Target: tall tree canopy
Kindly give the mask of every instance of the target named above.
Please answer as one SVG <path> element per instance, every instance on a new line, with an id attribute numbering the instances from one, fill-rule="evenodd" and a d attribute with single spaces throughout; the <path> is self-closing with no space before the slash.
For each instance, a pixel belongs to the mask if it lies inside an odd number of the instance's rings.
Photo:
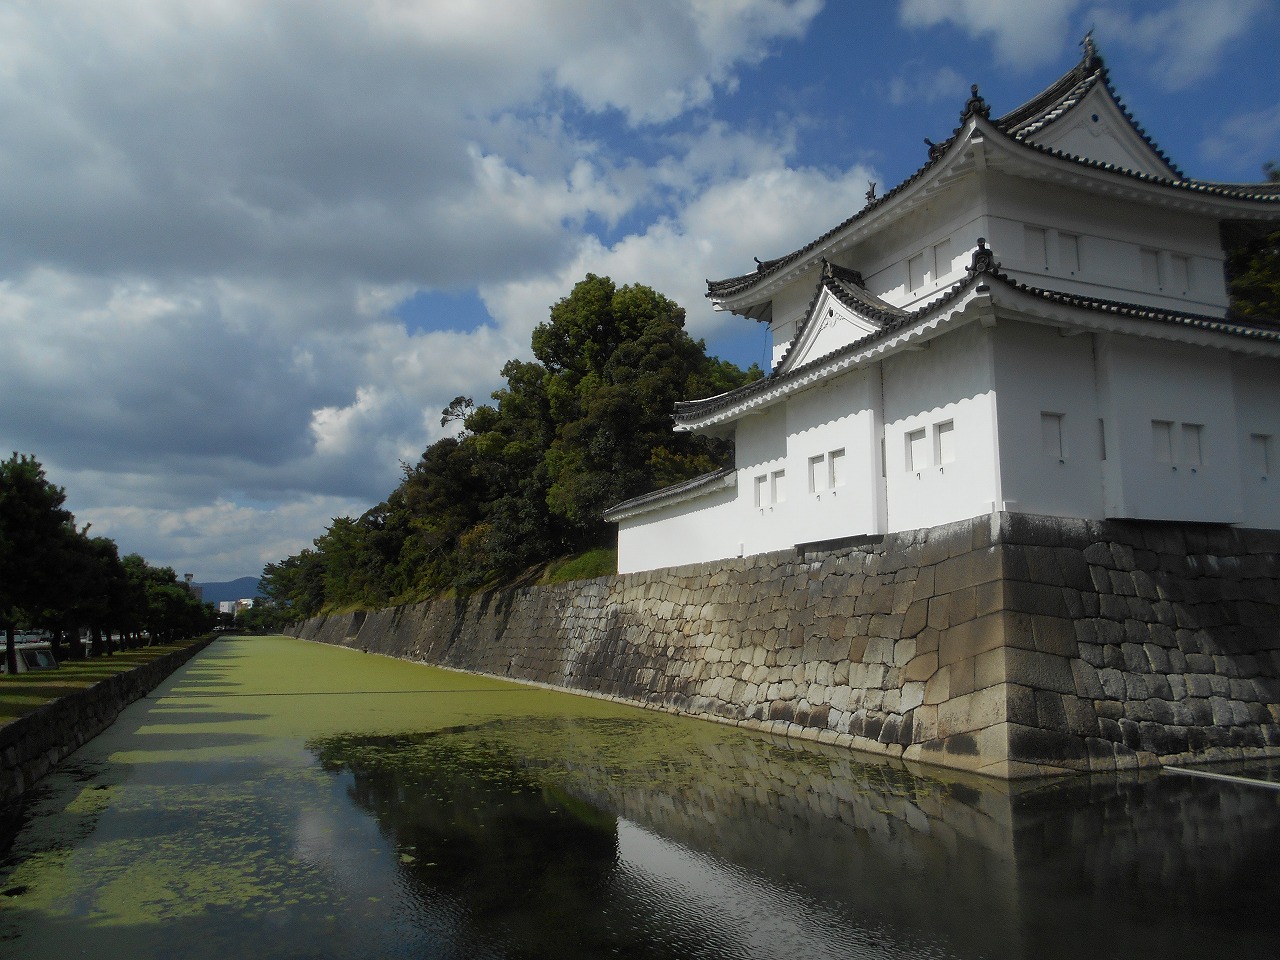
<path id="1" fill-rule="evenodd" d="M 190 636 L 213 625 L 213 612 L 180 583 L 171 568 L 152 568 L 137 554 L 121 559 L 116 544 L 106 537 L 89 537 L 87 527 L 78 531 L 72 513 L 65 508 L 66 492 L 49 481 L 42 466 L 34 456 L 16 453 L 0 464 L 0 627 L 4 627 L 6 670 L 17 672 L 15 630 L 20 627 L 50 631 L 57 643 L 64 634 L 71 639 L 73 655 L 81 655 L 79 640 L 81 628 L 90 631 L 95 653 L 109 653 L 112 632 L 133 642 L 145 632 L 149 638 L 169 640 Z"/>
<path id="2" fill-rule="evenodd" d="M 405 465 L 403 481 L 387 500 L 357 519 L 337 518 L 310 550 L 264 569 L 263 590 L 272 602 L 298 616 L 350 606 L 374 606 L 397 600 L 418 599 L 445 588 L 471 589 L 562 555 L 612 543 L 613 530 L 600 519 L 602 510 L 624 499 L 722 467 L 733 459 L 728 442 L 672 432 L 671 413 L 677 399 L 721 394 L 761 375 L 756 366 L 746 371 L 706 355 L 704 343 L 687 336 L 684 309 L 643 284 L 618 287 L 610 278 L 589 274 L 550 310 L 549 319 L 535 328 L 531 340 L 534 360 L 511 360 L 501 370 L 506 384 L 483 405 L 459 395 L 442 412 L 441 425 L 458 424 L 460 433 L 432 443 L 416 465 Z"/>
<path id="3" fill-rule="evenodd" d="M 1232 313 L 1246 319 L 1280 321 L 1280 230 L 1229 244 L 1226 268 L 1229 280 Z M 1271 183 L 1280 183 L 1280 165 L 1269 163 L 1263 168 Z"/>

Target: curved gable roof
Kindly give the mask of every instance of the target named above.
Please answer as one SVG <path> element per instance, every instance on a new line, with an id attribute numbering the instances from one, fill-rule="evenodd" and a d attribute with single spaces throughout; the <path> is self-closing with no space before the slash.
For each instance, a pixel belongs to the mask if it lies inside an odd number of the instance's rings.
<path id="1" fill-rule="evenodd" d="M 759 261 L 754 272 L 720 280 L 707 280 L 707 298 L 721 302 L 736 298 L 791 266 L 805 263 L 817 250 L 898 198 L 939 166 L 969 131 L 970 124 L 981 122 L 983 131 L 1007 138 L 1005 142 L 1088 170 L 1099 171 L 1168 189 L 1172 189 L 1220 199 L 1270 204 L 1280 203 L 1280 185 L 1272 183 L 1228 184 L 1186 178 L 1134 119 L 1113 88 L 1105 64 L 1088 36 L 1081 61 L 1037 96 L 993 121 L 989 118 L 990 108 L 974 86 L 961 116 L 961 123 L 947 140 L 936 144 L 929 141 L 929 159 L 922 167 L 883 196 L 869 200 L 862 209 L 806 245 L 782 257 Z M 1108 97 L 1131 130 L 1149 152 L 1155 167 L 1168 170 L 1168 176 L 1135 170 L 1108 161 L 1091 159 L 1038 142 L 1038 136 L 1064 117 L 1096 88 Z M 750 309 L 743 303 L 735 311 L 756 319 L 767 319 L 768 309 Z"/>
<path id="2" fill-rule="evenodd" d="M 966 278 L 929 303 L 913 311 L 880 312 L 864 306 L 858 312 L 879 324 L 877 330 L 830 353 L 789 367 L 786 355 L 770 375 L 725 394 L 676 404 L 674 419 L 677 429 L 696 429 L 701 425 L 735 417 L 740 410 L 771 401 L 829 373 L 861 354 L 866 354 L 900 334 L 908 335 L 916 328 L 923 328 L 968 302 L 968 294 L 989 292 L 994 283 L 1015 299 L 1005 304 L 1034 302 L 1079 311 L 1074 317 L 1112 317 L 1170 328 L 1219 334 L 1280 345 L 1280 323 L 1193 314 L 1063 292 L 1021 283 L 1002 272 L 986 242 L 980 240 Z"/>

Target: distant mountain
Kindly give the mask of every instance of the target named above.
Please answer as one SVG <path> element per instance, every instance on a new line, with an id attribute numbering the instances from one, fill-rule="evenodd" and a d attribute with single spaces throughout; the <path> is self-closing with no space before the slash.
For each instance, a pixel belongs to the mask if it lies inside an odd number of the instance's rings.
<path id="1" fill-rule="evenodd" d="M 196 584 L 202 588 L 202 595 L 203 601 L 215 604 L 226 601 L 231 601 L 259 596 L 259 578 L 246 576 L 227 582 L 220 582 Z"/>

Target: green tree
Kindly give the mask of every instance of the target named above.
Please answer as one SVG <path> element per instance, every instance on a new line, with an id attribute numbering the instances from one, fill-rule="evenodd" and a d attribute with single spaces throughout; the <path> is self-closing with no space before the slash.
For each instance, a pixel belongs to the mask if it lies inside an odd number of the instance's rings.
<path id="1" fill-rule="evenodd" d="M 16 452 L 0 464 L 0 623 L 5 629 L 5 653 L 7 669 L 11 675 L 17 671 L 15 629 L 20 622 L 29 622 L 53 606 L 59 590 L 65 587 L 65 545 L 72 532 L 73 516 L 65 508 L 65 492 L 47 479 L 43 467 L 34 457 Z"/>
<path id="2" fill-rule="evenodd" d="M 1227 239 L 1228 252 L 1226 265 L 1231 297 L 1231 313 L 1246 320 L 1268 320 L 1280 322 L 1280 231 L 1273 231 L 1262 235 L 1248 235 Z M 1269 163 L 1263 169 L 1271 183 L 1280 183 L 1280 165 Z"/>
<path id="3" fill-rule="evenodd" d="M 265 568 L 262 589 L 281 608 L 303 617 L 327 609 L 421 599 L 446 587 L 470 590 L 499 579 L 513 579 L 555 557 L 608 543 L 614 531 L 600 519 L 602 510 L 622 500 L 724 466 L 733 460 L 729 442 L 672 432 L 671 413 L 676 400 L 723 393 L 761 375 L 756 366 L 747 371 L 705 355 L 705 345 L 685 333 L 683 308 L 643 284 L 618 287 L 611 279 L 590 274 L 550 310 L 548 321 L 537 326 L 531 337 L 534 360 L 511 360 L 501 369 L 506 384 L 481 406 L 464 396 L 455 397 L 441 413 L 441 426 L 460 425 L 460 431 L 429 446 L 416 466 L 404 465 L 403 480 L 385 501 L 358 518 L 336 518 L 309 552 Z"/>

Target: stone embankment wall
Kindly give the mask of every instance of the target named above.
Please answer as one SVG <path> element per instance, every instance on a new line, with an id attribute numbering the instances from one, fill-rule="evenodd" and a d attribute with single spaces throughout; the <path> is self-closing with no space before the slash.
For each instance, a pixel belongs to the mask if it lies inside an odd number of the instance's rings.
<path id="1" fill-rule="evenodd" d="M 167 654 L 134 669 L 111 676 L 93 686 L 50 702 L 31 713 L 0 727 L 0 805 L 5 805 L 21 798 L 28 789 L 66 757 L 112 724 L 127 705 L 147 695 L 180 666 L 206 647 L 214 639 L 210 637 Z"/>
<path id="2" fill-rule="evenodd" d="M 1141 522 L 1092 522 L 999 513 L 987 517 L 802 553 L 795 551 L 546 587 L 525 588 L 308 621 L 295 632 L 305 638 L 451 667 L 542 683 L 795 736 L 1012 779 L 1065 769 L 1094 771 L 1280 754 L 1280 533 Z"/>

